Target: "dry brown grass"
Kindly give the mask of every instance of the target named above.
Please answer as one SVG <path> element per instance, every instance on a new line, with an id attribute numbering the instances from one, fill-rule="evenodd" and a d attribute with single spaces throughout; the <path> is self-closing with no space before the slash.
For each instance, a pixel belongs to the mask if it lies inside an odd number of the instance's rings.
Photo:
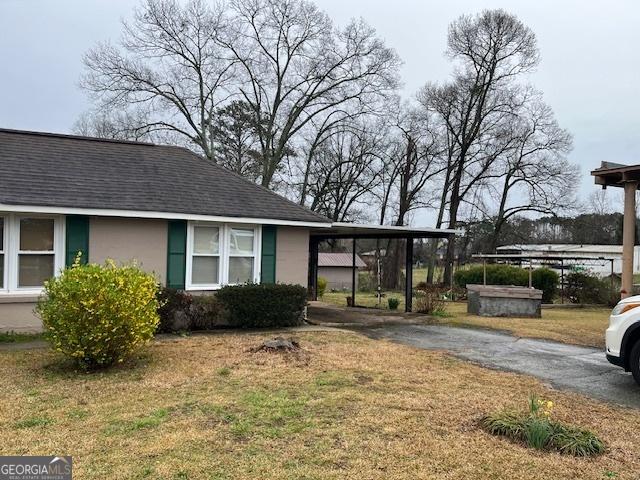
<path id="1" fill-rule="evenodd" d="M 0 454 L 73 454 L 77 479 L 125 479 L 138 478 L 191 479 L 409 479 L 422 478 L 445 479 L 574 479 L 637 478 L 640 471 L 640 417 L 637 412 L 592 401 L 578 395 L 549 390 L 530 377 L 484 369 L 439 353 L 418 350 L 347 333 L 321 332 L 298 335 L 306 354 L 294 357 L 247 351 L 265 339 L 266 334 L 196 336 L 155 342 L 132 369 L 123 368 L 95 374 L 73 373 L 59 368 L 58 357 L 45 350 L 0 352 L 0 374 L 4 384 L 0 398 Z M 556 402 L 555 418 L 592 429 L 608 443 L 608 453 L 590 460 L 534 451 L 486 433 L 475 424 L 480 415 L 508 406 L 522 407 L 531 391 Z"/>
<path id="2" fill-rule="evenodd" d="M 466 303 L 456 303 L 447 303 L 446 310 L 448 317 L 434 318 L 434 322 L 459 326 L 470 326 L 502 330 L 510 332 L 517 336 L 524 337 L 549 339 L 566 343 L 604 348 L 604 333 L 608 325 L 610 309 L 606 308 L 564 308 L 542 309 L 542 318 L 500 318 L 475 316 L 466 314 Z M 373 293 L 358 292 L 356 296 L 357 304 L 361 306 L 373 307 L 377 306 L 377 299 Z M 340 293 L 326 293 L 322 300 L 337 305 L 346 306 L 346 294 Z M 387 297 L 383 298 L 382 307 L 387 309 L 387 298 L 392 295 L 400 300 L 398 311 L 404 311 L 404 297 L 402 293 L 394 292 L 386 292 Z"/>
<path id="3" fill-rule="evenodd" d="M 459 326 L 471 326 L 496 329 L 508 331 L 519 337 L 542 338 L 566 343 L 604 348 L 605 338 L 605 331 L 608 326 L 610 308 L 555 308 L 542 310 L 542 318 L 512 318 L 480 317 L 466 313 L 466 303 L 448 303 L 446 309 L 449 316 L 436 320 L 439 322 Z"/>

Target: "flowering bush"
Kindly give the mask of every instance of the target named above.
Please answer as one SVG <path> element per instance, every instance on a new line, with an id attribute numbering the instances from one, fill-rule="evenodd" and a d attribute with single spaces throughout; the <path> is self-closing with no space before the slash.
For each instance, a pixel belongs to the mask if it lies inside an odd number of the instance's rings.
<path id="1" fill-rule="evenodd" d="M 92 264 L 80 265 L 78 258 L 74 265 L 64 270 L 60 276 L 45 282 L 45 295 L 39 300 L 36 311 L 42 319 L 46 337 L 54 349 L 66 355 L 85 368 L 98 368 L 121 362 L 135 350 L 149 341 L 153 336 L 159 320 L 158 313 L 159 303 L 156 296 L 157 286 L 153 276 L 142 271 L 135 264 L 120 266 L 109 260 L 103 265 Z"/>
<path id="2" fill-rule="evenodd" d="M 492 434 L 508 437 L 512 439 L 522 441 L 532 448 L 552 450 L 576 456 L 587 456 L 599 454 L 605 451 L 604 443 L 590 431 L 567 425 L 551 420 L 554 405 L 552 401 L 541 399 L 534 395 L 529 397 L 529 410 L 526 414 L 507 410 L 485 416 L 481 421 L 482 427 Z"/>

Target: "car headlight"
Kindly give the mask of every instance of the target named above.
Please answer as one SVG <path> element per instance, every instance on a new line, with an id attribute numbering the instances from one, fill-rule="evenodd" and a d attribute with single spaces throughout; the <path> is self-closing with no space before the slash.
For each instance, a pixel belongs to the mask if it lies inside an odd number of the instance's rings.
<path id="1" fill-rule="evenodd" d="M 635 308 L 640 307 L 640 303 L 619 303 L 614 308 L 612 312 L 612 315 L 616 316 L 624 313 L 630 310 Z"/>

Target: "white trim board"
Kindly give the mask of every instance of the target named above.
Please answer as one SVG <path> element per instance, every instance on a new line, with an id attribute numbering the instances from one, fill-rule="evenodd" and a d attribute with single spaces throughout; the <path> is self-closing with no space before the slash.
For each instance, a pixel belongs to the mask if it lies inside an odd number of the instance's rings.
<path id="1" fill-rule="evenodd" d="M 32 213 L 39 214 L 70 215 L 81 215 L 114 217 L 159 219 L 213 222 L 225 223 L 293 226 L 321 228 L 330 228 L 332 223 L 281 220 L 260 218 L 238 217 L 192 214 L 146 211 L 105 209 L 89 208 L 61 207 L 20 205 L 12 205 L 0 204 L 0 212 Z"/>

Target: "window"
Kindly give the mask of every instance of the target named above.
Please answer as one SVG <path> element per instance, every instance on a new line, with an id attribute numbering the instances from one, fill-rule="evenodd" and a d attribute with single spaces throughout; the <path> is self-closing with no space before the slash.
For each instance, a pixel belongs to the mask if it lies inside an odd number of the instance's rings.
<path id="1" fill-rule="evenodd" d="M 253 229 L 247 229 L 233 228 L 230 230 L 229 269 L 229 274 L 228 279 L 229 283 L 247 283 L 254 281 L 254 240 L 255 234 Z"/>
<path id="2" fill-rule="evenodd" d="M 0 218 L 0 289 L 3 293 L 40 291 L 45 281 L 55 275 L 63 266 L 63 239 L 64 235 L 62 218 L 56 217 L 21 215 L 8 215 Z"/>
<path id="3" fill-rule="evenodd" d="M 191 283 L 194 285 L 209 286 L 220 284 L 220 228 L 212 226 L 195 226 L 193 229 L 193 243 L 192 270 L 192 279 Z"/>
<path id="4" fill-rule="evenodd" d="M 50 218 L 19 218 L 18 281 L 18 287 L 41 287 L 47 279 L 52 277 L 55 272 L 54 262 L 55 258 L 54 243 L 54 220 Z"/>
<path id="5" fill-rule="evenodd" d="M 259 280 L 259 242 L 260 228 L 252 226 L 234 226 L 222 224 L 202 223 L 190 223 L 187 236 L 187 255 L 186 288 L 190 290 L 211 290 L 216 289 L 225 284 L 232 284 L 254 282 Z"/>

